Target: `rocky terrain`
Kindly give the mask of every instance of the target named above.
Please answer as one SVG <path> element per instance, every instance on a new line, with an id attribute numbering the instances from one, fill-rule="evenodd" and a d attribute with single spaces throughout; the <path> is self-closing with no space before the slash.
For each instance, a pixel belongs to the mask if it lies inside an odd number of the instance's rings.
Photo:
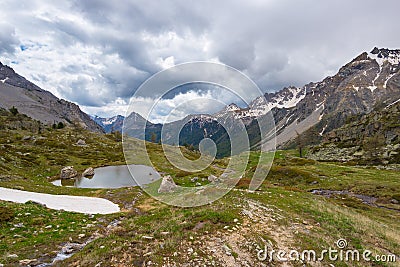
<path id="1" fill-rule="evenodd" d="M 342 127 L 334 130 L 325 135 L 322 144 L 312 148 L 308 155 L 310 158 L 331 161 L 345 161 L 366 162 L 378 164 L 400 163 L 400 99 L 388 104 L 388 102 L 375 108 L 373 112 L 355 117 L 350 118 L 348 123 Z"/>
<path id="2" fill-rule="evenodd" d="M 56 124 L 61 122 L 65 125 L 73 125 L 96 132 L 103 132 L 103 129 L 92 120 L 89 115 L 81 111 L 78 105 L 58 98 L 49 92 L 40 88 L 34 84 L 18 74 L 11 68 L 0 63 L 0 108 L 8 109 L 15 107 L 19 112 L 27 115 L 36 120 L 48 125 Z"/>

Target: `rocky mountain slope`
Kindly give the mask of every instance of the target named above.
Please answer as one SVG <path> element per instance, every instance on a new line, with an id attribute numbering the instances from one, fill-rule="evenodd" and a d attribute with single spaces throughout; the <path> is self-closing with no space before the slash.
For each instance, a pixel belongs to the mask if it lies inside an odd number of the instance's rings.
<path id="1" fill-rule="evenodd" d="M 373 163 L 377 164 L 400 163 L 400 98 L 391 103 L 378 106 L 374 111 L 368 114 L 355 116 L 346 124 L 342 127 L 334 130 L 324 136 L 324 139 L 321 145 L 313 147 L 307 156 L 313 159 L 332 161 L 349 161 Z"/>
<path id="2" fill-rule="evenodd" d="M 301 98 L 295 106 L 287 108 L 277 105 L 273 106 L 273 111 L 277 128 L 277 142 L 278 146 L 283 147 L 295 139 L 299 134 L 311 129 L 308 134 L 313 133 L 315 139 L 321 138 L 326 133 L 343 125 L 349 117 L 358 114 L 366 114 L 372 111 L 375 105 L 393 99 L 398 99 L 400 96 L 400 80 L 399 69 L 400 50 L 379 49 L 375 48 L 369 53 L 363 53 L 341 68 L 335 76 L 325 78 L 322 82 L 311 83 L 298 90 L 300 92 L 305 92 L 305 96 L 297 97 L 297 99 Z M 267 110 L 267 108 L 257 106 L 259 110 Z M 279 96 L 284 90 L 277 93 Z M 290 98 L 287 102 L 291 102 Z"/>
<path id="3" fill-rule="evenodd" d="M 18 109 L 19 112 L 27 115 L 46 124 L 51 124 L 61 122 L 67 125 L 75 125 L 91 131 L 99 132 L 103 132 L 103 129 L 98 125 L 85 113 L 80 110 L 79 106 L 75 104 L 56 97 L 51 93 L 42 89 L 18 74 L 11 68 L 0 63 L 0 108 L 8 109 L 14 106 Z"/>

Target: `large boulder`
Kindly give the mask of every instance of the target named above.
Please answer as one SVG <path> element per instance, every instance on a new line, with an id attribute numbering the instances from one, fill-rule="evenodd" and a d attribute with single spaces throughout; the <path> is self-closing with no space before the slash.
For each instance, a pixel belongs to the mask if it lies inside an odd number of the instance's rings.
<path id="1" fill-rule="evenodd" d="M 90 167 L 86 169 L 82 174 L 83 177 L 87 177 L 94 176 L 95 173 L 93 168 L 91 167 Z"/>
<path id="2" fill-rule="evenodd" d="M 78 174 L 78 172 L 72 167 L 74 166 L 68 166 L 61 169 L 60 178 L 61 179 L 70 179 L 75 178 Z"/>
<path id="3" fill-rule="evenodd" d="M 169 175 L 163 177 L 161 184 L 158 190 L 158 193 L 169 193 L 173 191 L 177 186 L 174 181 L 172 177 Z"/>

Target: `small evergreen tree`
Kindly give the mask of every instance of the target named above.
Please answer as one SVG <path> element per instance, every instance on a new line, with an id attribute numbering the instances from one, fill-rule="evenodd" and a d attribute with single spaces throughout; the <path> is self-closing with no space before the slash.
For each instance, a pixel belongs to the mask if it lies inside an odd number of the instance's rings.
<path id="1" fill-rule="evenodd" d="M 152 143 L 156 143 L 157 139 L 157 136 L 153 131 L 150 138 Z"/>
<path id="2" fill-rule="evenodd" d="M 296 139 L 296 143 L 298 147 L 299 153 L 299 157 L 302 158 L 303 156 L 303 149 L 304 145 L 302 136 L 297 131 L 296 129 L 295 131 L 297 136 Z"/>
<path id="3" fill-rule="evenodd" d="M 19 113 L 17 107 L 16 109 L 13 105 L 12 108 L 9 109 L 9 110 L 14 116 L 18 114 Z"/>
<path id="4" fill-rule="evenodd" d="M 65 127 L 64 124 L 65 123 L 59 122 L 58 121 L 57 128 L 58 129 L 63 129 Z"/>

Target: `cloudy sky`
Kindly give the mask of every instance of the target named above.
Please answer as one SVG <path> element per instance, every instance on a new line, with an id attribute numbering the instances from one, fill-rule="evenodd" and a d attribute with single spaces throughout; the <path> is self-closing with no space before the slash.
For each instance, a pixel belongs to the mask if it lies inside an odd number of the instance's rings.
<path id="1" fill-rule="evenodd" d="M 72 0 L 68 1 L 10 0 L 0 0 L 0 61 L 12 67 L 19 73 L 55 95 L 77 103 L 87 112 L 104 116 L 124 114 L 129 99 L 141 83 L 155 73 L 176 64 L 192 61 L 212 61 L 227 64 L 245 73 L 265 92 L 278 90 L 289 85 L 301 86 L 311 81 L 318 81 L 329 75 L 335 74 L 339 67 L 364 51 L 370 51 L 374 46 L 400 49 L 400 37 L 397 33 L 399 0 L 358 0 L 296 1 L 290 0 L 210 1 L 146 1 Z M 188 99 L 208 94 L 203 92 L 186 92 Z"/>

